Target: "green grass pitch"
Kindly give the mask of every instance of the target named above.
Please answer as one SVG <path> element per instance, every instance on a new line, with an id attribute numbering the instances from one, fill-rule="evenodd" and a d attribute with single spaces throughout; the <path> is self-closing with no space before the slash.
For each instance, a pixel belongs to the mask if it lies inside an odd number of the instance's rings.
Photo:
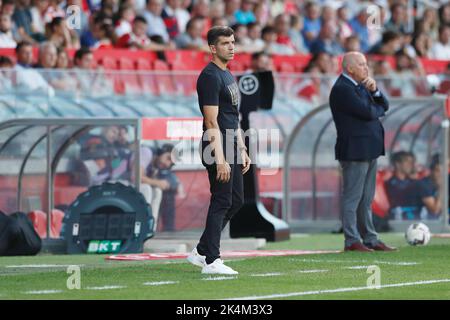
<path id="1" fill-rule="evenodd" d="M 172 300 L 197 299 L 232 299 L 236 298 L 265 299 L 450 299 L 450 239 L 432 239 L 429 245 L 424 247 L 412 247 L 407 245 L 402 234 L 382 234 L 381 237 L 386 243 L 400 247 L 399 252 L 346 253 L 275 257 L 263 257 L 227 260 L 227 264 L 239 271 L 239 275 L 234 277 L 220 277 L 201 274 L 200 269 L 182 260 L 125 262 L 106 261 L 102 255 L 41 255 L 33 257 L 0 257 L 0 299 L 168 299 Z M 343 236 L 327 234 L 317 235 L 294 235 L 289 242 L 267 243 L 266 249 L 342 250 Z M 67 265 L 78 265 L 80 269 L 80 279 L 81 289 L 68 289 L 67 280 L 72 275 L 67 273 Z M 378 265 L 380 278 L 380 289 L 367 288 L 367 280 L 373 274 L 366 271 L 370 265 Z"/>

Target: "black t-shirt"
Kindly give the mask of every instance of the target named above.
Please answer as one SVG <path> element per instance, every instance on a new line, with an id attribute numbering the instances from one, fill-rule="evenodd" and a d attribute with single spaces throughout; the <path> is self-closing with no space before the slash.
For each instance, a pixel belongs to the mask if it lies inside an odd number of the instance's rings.
<path id="1" fill-rule="evenodd" d="M 197 81 L 197 90 L 200 110 L 201 110 L 203 116 L 203 107 L 206 105 L 218 106 L 219 109 L 217 118 L 219 127 L 222 134 L 226 134 L 226 129 L 239 129 L 239 110 L 240 96 L 238 87 L 234 77 L 229 70 L 222 70 L 217 65 L 212 62 L 210 62 L 202 71 Z M 203 131 L 206 131 L 205 125 L 203 123 Z"/>
<path id="2" fill-rule="evenodd" d="M 390 204 L 391 210 L 391 214 L 393 214 L 393 209 L 397 207 L 401 207 L 403 214 L 402 213 L 403 219 L 418 219 L 420 216 L 421 209 L 423 205 L 422 201 L 424 190 L 418 180 L 410 179 L 406 179 L 402 180 L 394 176 L 392 178 L 385 182 L 386 190 Z"/>

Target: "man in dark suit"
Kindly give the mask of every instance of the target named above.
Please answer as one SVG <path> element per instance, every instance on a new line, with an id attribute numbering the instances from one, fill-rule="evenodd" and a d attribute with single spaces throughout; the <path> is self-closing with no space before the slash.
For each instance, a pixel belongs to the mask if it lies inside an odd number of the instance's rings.
<path id="1" fill-rule="evenodd" d="M 369 77 L 369 72 L 365 56 L 358 52 L 350 52 L 344 55 L 342 65 L 343 73 L 337 80 L 331 91 L 329 100 L 334 122 L 337 130 L 337 140 L 335 148 L 336 159 L 341 163 L 343 178 L 342 216 L 345 239 L 345 251 L 358 251 L 369 252 L 374 250 L 381 251 L 391 251 L 396 249 L 388 246 L 379 240 L 372 221 L 371 205 L 374 196 L 377 166 L 376 162 L 378 157 L 385 154 L 384 141 L 384 130 L 379 118 L 384 116 L 389 107 L 387 99 L 377 88 L 375 80 Z"/>

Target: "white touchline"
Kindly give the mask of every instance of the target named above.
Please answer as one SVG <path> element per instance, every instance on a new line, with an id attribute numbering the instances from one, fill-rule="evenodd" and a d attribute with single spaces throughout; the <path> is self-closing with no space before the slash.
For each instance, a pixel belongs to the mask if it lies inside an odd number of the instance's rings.
<path id="1" fill-rule="evenodd" d="M 34 291 L 26 291 L 25 294 L 52 294 L 64 292 L 61 290 L 36 290 Z"/>
<path id="2" fill-rule="evenodd" d="M 89 290 L 104 290 L 119 289 L 126 288 L 126 286 L 119 286 L 115 285 L 111 285 L 109 286 L 93 287 L 87 287 L 84 289 Z"/>
<path id="3" fill-rule="evenodd" d="M 156 286 L 170 284 L 176 284 L 180 282 L 178 281 L 162 281 L 158 282 L 147 282 L 143 283 L 143 285 L 148 286 Z"/>
<path id="4" fill-rule="evenodd" d="M 237 277 L 210 277 L 208 278 L 204 278 L 200 280 L 209 281 L 213 281 L 230 280 L 237 279 Z"/>
<path id="5" fill-rule="evenodd" d="M 252 296 L 232 298 L 228 298 L 223 300 L 246 300 L 267 299 L 282 298 L 298 296 L 315 295 L 325 294 L 330 293 L 334 293 L 349 292 L 367 290 L 378 290 L 367 286 L 362 287 L 356 287 L 342 288 L 310 291 L 296 292 L 280 294 L 276 294 L 261 296 Z M 450 279 L 439 279 L 437 280 L 428 280 L 413 282 L 400 283 L 394 284 L 382 285 L 379 287 L 380 289 L 385 288 L 400 287 L 421 285 L 450 282 Z"/>
<path id="6" fill-rule="evenodd" d="M 263 277 L 276 276 L 280 276 L 284 274 L 282 273 L 265 273 L 263 274 L 250 274 L 250 276 L 255 277 Z"/>
<path id="7" fill-rule="evenodd" d="M 62 267 L 68 267 L 71 265 L 67 265 L 49 264 L 33 264 L 29 265 L 9 265 L 4 267 L 7 268 L 45 268 Z M 80 266 L 85 266 L 83 265 L 77 265 Z"/>
<path id="8" fill-rule="evenodd" d="M 371 261 L 363 260 L 330 260 L 310 259 L 299 259 L 293 258 L 288 260 L 295 262 L 302 262 L 323 263 L 363 263 L 384 264 L 389 265 L 404 266 L 417 265 L 422 263 L 416 262 L 396 262 L 382 261 L 376 260 L 372 262 Z"/>
<path id="9" fill-rule="evenodd" d="M 366 269 L 370 266 L 366 265 L 368 266 L 361 265 L 363 266 L 356 266 L 344 267 L 344 269 L 350 269 L 355 270 L 362 269 Z"/>
<path id="10" fill-rule="evenodd" d="M 324 269 L 314 269 L 310 270 L 300 270 L 296 272 L 303 273 L 318 273 L 327 272 L 330 270 Z"/>

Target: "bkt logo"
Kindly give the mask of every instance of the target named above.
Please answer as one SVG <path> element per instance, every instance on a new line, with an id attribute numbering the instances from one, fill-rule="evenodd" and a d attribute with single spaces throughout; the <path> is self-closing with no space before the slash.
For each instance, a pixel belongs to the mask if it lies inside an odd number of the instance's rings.
<path id="1" fill-rule="evenodd" d="M 93 240 L 89 242 L 89 247 L 88 245 L 87 253 L 117 253 L 120 251 L 121 245 L 121 241 L 119 240 L 104 240 L 100 241 L 96 240 Z"/>

